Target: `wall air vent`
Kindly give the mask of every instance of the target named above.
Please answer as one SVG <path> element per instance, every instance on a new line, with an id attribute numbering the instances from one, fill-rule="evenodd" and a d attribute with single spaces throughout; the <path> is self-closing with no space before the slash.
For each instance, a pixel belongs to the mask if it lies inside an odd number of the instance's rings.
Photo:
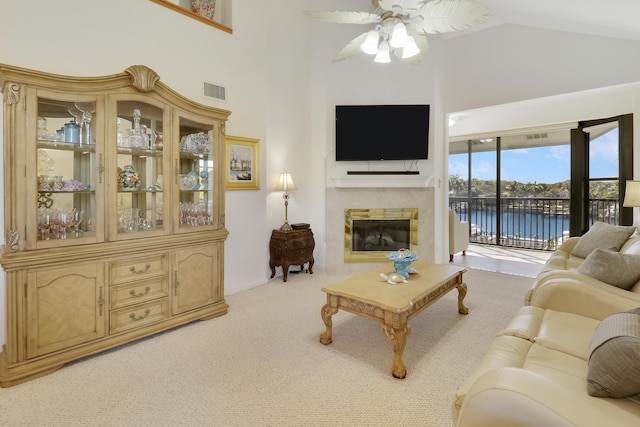
<path id="1" fill-rule="evenodd" d="M 227 101 L 227 96 L 226 87 L 212 83 L 204 82 L 203 87 L 203 93 L 204 97 L 208 98 L 212 98 L 221 101 Z"/>
<path id="2" fill-rule="evenodd" d="M 535 134 L 530 134 L 526 135 L 526 139 L 529 140 L 535 140 L 548 138 L 548 134 L 546 133 L 533 133 Z"/>

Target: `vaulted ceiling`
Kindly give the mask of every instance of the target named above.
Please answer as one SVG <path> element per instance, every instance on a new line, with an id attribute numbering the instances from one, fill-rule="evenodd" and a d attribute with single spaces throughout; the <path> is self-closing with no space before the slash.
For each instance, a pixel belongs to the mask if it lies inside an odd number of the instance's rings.
<path id="1" fill-rule="evenodd" d="M 491 26 L 503 24 L 514 24 L 586 34 L 616 38 L 640 41 L 640 1 L 635 0 L 475 0 L 492 10 L 494 17 L 492 21 L 484 26 Z"/>

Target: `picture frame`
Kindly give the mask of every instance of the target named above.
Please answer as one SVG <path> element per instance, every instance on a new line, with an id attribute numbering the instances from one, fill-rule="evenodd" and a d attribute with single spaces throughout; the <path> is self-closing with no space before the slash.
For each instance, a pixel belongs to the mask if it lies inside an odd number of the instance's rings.
<path id="1" fill-rule="evenodd" d="M 225 189 L 230 190 L 260 190 L 260 178 L 259 139 L 227 135 L 225 138 Z"/>
<path id="2" fill-rule="evenodd" d="M 189 5 L 189 0 L 186 0 L 178 2 L 169 0 L 150 0 L 154 3 L 158 4 L 183 15 L 228 33 L 232 35 L 233 31 L 232 28 L 224 23 L 210 19 L 195 13 Z M 228 2 L 229 6 L 231 0 L 217 0 L 219 6 L 225 7 Z"/>

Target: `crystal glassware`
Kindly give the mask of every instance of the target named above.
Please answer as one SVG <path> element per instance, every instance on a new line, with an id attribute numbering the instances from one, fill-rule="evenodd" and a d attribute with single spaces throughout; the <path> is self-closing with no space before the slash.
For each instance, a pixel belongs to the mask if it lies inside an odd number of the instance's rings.
<path id="1" fill-rule="evenodd" d="M 79 227 L 83 221 L 85 212 L 84 210 L 79 210 L 75 207 L 71 212 L 72 225 L 74 229 L 74 232 L 76 236 L 83 232 Z"/>
<path id="2" fill-rule="evenodd" d="M 52 227 L 52 223 L 51 212 L 49 209 L 43 208 L 38 211 L 38 227 L 40 232 L 40 236 L 41 240 L 50 240 L 50 231 Z"/>
<path id="3" fill-rule="evenodd" d="M 83 140 L 82 129 L 83 121 L 83 113 L 75 105 L 68 108 L 68 112 L 73 116 L 75 120 L 75 124 L 79 125 L 79 138 L 78 143 Z M 68 136 L 69 132 L 67 128 L 67 134 L 65 134 L 64 140 L 67 142 L 74 142 Z"/>
<path id="4" fill-rule="evenodd" d="M 62 209 L 57 209 L 59 210 L 54 211 L 52 216 L 53 220 L 53 231 L 54 237 L 61 239 L 66 239 L 67 222 L 68 220 L 66 211 Z"/>
<path id="5" fill-rule="evenodd" d="M 96 104 L 93 102 L 76 102 L 75 106 L 82 114 L 81 119 L 81 123 L 84 127 L 84 132 L 83 139 L 85 145 L 89 145 L 93 144 L 91 128 L 92 115 L 96 112 Z"/>

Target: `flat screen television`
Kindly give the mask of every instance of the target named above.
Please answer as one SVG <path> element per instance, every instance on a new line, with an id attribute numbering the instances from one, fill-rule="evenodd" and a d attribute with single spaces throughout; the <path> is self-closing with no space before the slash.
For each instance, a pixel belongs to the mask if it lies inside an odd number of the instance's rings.
<path id="1" fill-rule="evenodd" d="M 429 120 L 430 105 L 336 105 L 336 161 L 410 160 L 428 159 Z"/>

